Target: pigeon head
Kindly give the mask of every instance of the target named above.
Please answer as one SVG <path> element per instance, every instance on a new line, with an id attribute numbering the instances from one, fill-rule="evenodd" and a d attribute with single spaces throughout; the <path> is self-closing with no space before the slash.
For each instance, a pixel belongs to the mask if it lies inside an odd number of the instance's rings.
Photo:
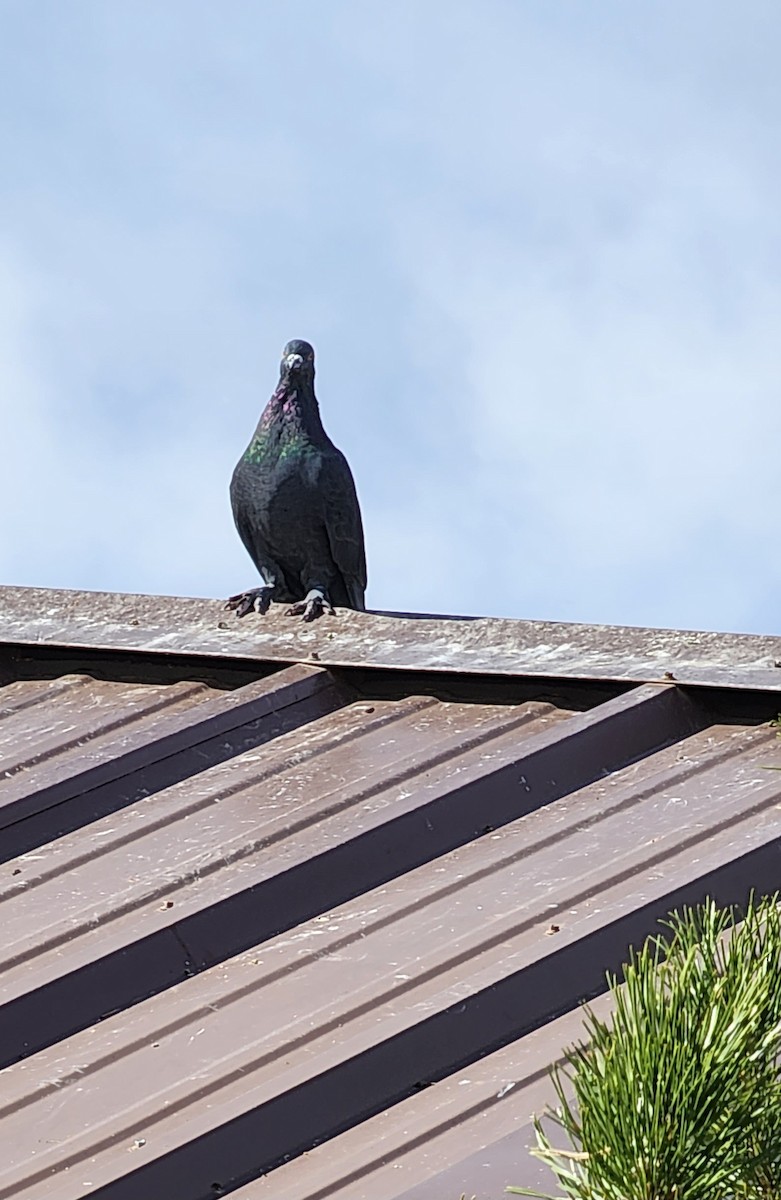
<path id="1" fill-rule="evenodd" d="M 311 383 L 314 377 L 314 349 L 306 340 L 294 339 L 285 346 L 282 356 L 280 375 L 280 380 L 293 382 L 295 380 L 306 381 Z"/>

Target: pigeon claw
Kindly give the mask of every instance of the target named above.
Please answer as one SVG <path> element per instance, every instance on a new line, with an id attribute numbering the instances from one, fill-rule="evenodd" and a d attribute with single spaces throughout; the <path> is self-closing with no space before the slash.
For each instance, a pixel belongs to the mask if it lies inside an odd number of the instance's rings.
<path id="1" fill-rule="evenodd" d="M 286 615 L 293 616 L 301 616 L 305 622 L 311 622 L 324 613 L 334 615 L 334 608 L 326 597 L 321 591 L 312 589 L 303 600 L 295 603 L 287 610 Z"/>
<path id="2" fill-rule="evenodd" d="M 267 612 L 271 601 L 272 587 L 257 587 L 230 597 L 225 604 L 226 609 L 235 611 L 236 617 L 241 618 L 254 611 L 262 615 Z"/>

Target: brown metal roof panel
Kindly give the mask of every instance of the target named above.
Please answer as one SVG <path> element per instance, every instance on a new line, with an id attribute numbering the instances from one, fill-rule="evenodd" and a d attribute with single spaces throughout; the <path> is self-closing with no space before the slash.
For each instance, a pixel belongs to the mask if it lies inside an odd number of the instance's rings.
<path id="1" fill-rule="evenodd" d="M 428 698 L 375 706 L 355 705 L 305 728 L 309 751 L 296 749 L 291 760 L 284 738 L 247 758 L 254 772 L 239 758 L 90 829 L 88 850 L 78 836 L 44 848 L 51 870 L 32 862 L 34 892 L 5 899 L 9 943 L 1 986 L 0 1053 L 6 1062 L 181 979 L 370 888 L 615 769 L 652 748 L 680 738 L 702 718 L 677 689 L 647 687 L 562 721 L 549 706 L 501 706 L 491 723 L 484 706 L 441 705 L 445 730 L 459 744 L 463 734 L 454 714 L 467 724 L 482 713 L 487 730 L 467 740 L 466 755 L 449 757 L 431 736 L 435 702 Z M 419 755 L 410 755 L 409 734 L 421 712 L 426 718 L 416 735 L 422 742 Z M 181 845 L 190 864 L 161 875 L 158 864 L 171 863 Z M 536 714 L 536 720 L 555 720 L 547 734 L 522 728 Z M 404 760 L 403 768 L 388 772 L 387 752 Z M 386 760 L 377 775 L 377 757 L 384 743 Z M 13 869 L 30 871 L 32 864 L 23 857 Z M 153 836 L 143 849 L 144 823 Z M 12 879 L 18 890 L 26 888 L 24 877 Z"/>
<path id="2" fill-rule="evenodd" d="M 62 947 L 68 946 L 66 965 L 70 971 L 129 941 L 175 923 L 253 884 L 327 849 L 359 829 L 365 811 L 380 825 L 389 814 L 390 795 L 412 801 L 408 786 L 443 787 L 477 758 L 476 772 L 485 771 L 496 753 L 516 755 L 518 740 L 567 715 L 549 705 L 481 706 L 441 703 L 427 696 L 396 702 L 356 703 L 211 769 L 7 864 L 1 873 L 5 933 L 0 991 L 4 1001 L 62 972 Z"/>
<path id="3" fill-rule="evenodd" d="M 421 1200 L 457 1200 L 461 1192 L 497 1200 L 509 1183 L 527 1186 L 551 1185 L 552 1177 L 546 1168 L 537 1169 L 527 1150 L 534 1142 L 528 1117 L 556 1099 L 549 1078 L 549 1065 L 560 1060 L 563 1047 L 583 1037 L 583 1012 L 578 1008 L 456 1072 L 230 1193 L 238 1200 L 393 1200 L 422 1184 Z M 509 1164 L 491 1162 L 492 1192 L 486 1191 L 483 1171 L 463 1159 L 493 1159 L 493 1144 L 509 1135 L 513 1139 Z M 593 1011 L 605 1020 L 611 1009 L 610 996 L 600 996 L 591 1005 Z M 438 1176 L 452 1173 L 459 1183 L 454 1187 L 447 1178 L 441 1190 Z"/>
<path id="4" fill-rule="evenodd" d="M 104 1200 L 129 1200 L 139 1194 L 139 1188 L 177 1200 L 193 1200 L 211 1195 L 210 1187 L 222 1192 L 243 1178 L 307 1150 L 309 1146 L 340 1131 L 343 1125 L 393 1103 L 412 1088 L 414 1076 L 435 1067 L 430 1033 L 425 1024 L 412 1027 L 408 1033 L 379 1044 L 284 1093 L 211 1129 L 190 1127 L 195 1136 L 129 1176 L 124 1172 L 94 1194 Z M 508 1008 L 518 1006 L 535 983 L 522 972 L 489 989 L 437 1016 L 455 1031 L 454 1021 L 463 1028 L 462 1013 L 468 1013 L 466 1025 L 472 1024 L 471 1057 L 484 1053 L 486 1029 L 506 1037 Z M 644 923 L 629 922 L 622 937 L 621 956 L 626 955 L 625 935 L 633 941 L 653 928 L 652 916 L 658 916 L 670 906 L 666 902 L 654 914 L 644 913 Z M 733 892 L 725 898 L 745 902 L 752 880 L 743 877 L 739 896 Z M 667 899 L 686 901 L 697 899 L 688 888 Z M 618 946 L 613 946 L 608 964 L 613 968 L 618 965 Z M 591 955 L 603 947 L 588 946 L 585 955 Z M 245 1094 L 245 1103 L 254 1097 Z M 767 873 L 761 883 L 767 886 Z M 497 1029 L 496 1018 L 503 1017 Z"/>
<path id="5" fill-rule="evenodd" d="M 22 1099 L 7 1074 L 9 1100 L 27 1109 L 18 1131 L 10 1117 L 6 1126 L 26 1168 L 25 1132 L 57 1119 L 53 1164 L 86 1162 L 101 1181 L 123 1176 L 126 1166 L 115 1154 L 128 1136 L 143 1136 L 156 1160 L 146 1183 L 169 1197 L 207 1195 L 198 1182 L 231 1164 L 238 1173 L 295 1150 L 402 1097 L 396 1089 L 435 1077 L 544 1021 L 558 1005 L 571 1006 L 581 989 L 598 988 L 604 965 L 617 966 L 630 938 L 649 929 L 677 887 L 692 890 L 692 847 L 696 840 L 697 873 L 720 868 L 739 851 L 779 840 L 774 810 L 781 784 L 757 773 L 770 731 L 743 731 L 733 745 L 742 760 L 735 778 L 725 767 L 724 741 L 736 732 L 725 728 L 658 753 L 640 776 L 639 764 L 612 791 L 599 784 L 561 800 L 402 878 L 263 946 L 38 1055 L 26 1064 Z M 89 1091 L 77 1114 L 61 1101 L 64 1086 L 83 1086 L 88 1075 Z M 681 828 L 679 801 L 689 810 L 690 819 L 704 827 L 696 836 Z M 713 831 L 713 806 L 735 795 L 733 816 L 724 811 Z M 558 873 L 568 843 L 578 848 L 563 879 Z M 105 1195 L 131 1196 L 143 1177 Z M 599 860 L 612 851 L 612 873 L 606 881 Z M 123 1109 L 110 1115 L 111 1097 L 122 1096 Z M 19 1174 L 13 1175 L 15 1194 L 26 1195 Z M 551 814 L 560 816 L 558 832 L 551 837 Z M 638 821 L 654 835 L 639 840 Z"/>
<path id="6" fill-rule="evenodd" d="M 107 747 L 112 755 L 126 733 L 142 728 L 146 739 L 162 714 L 187 712 L 215 692 L 201 683 L 183 683 L 164 685 L 140 685 L 95 680 L 87 676 L 70 675 L 51 681 L 19 681 L 0 687 L 0 775 L 15 785 L 37 786 L 30 776 L 37 767 L 38 780 L 52 769 L 52 764 L 64 758 L 69 772 L 80 768 Z M 4 786 L 0 804 L 5 804 L 14 792 Z"/>
<path id="7" fill-rule="evenodd" d="M 645 682 L 674 677 L 677 682 L 709 686 L 780 690 L 781 641 L 780 637 L 585 625 L 492 618 L 413 618 L 341 611 L 338 617 L 305 625 L 284 617 L 284 606 L 275 605 L 264 618 L 250 616 L 241 621 L 228 617 L 219 601 L 35 589 L 0 588 L 0 641 L 34 646 L 98 647 L 163 655 L 172 653 L 286 662 L 312 661 L 324 666 L 370 666 L 401 670 L 445 671 Z"/>
<path id="8" fill-rule="evenodd" d="M 190 697 L 186 689 L 193 685 L 135 686 L 140 697 L 149 696 L 149 710 L 129 727 L 89 741 L 59 747 L 55 758 L 40 754 L 33 711 L 29 709 L 30 731 L 15 729 L 14 736 L 30 746 L 38 756 L 34 764 L 5 783 L 0 804 L 0 827 L 4 827 L 0 861 L 48 841 L 246 750 L 256 747 L 348 702 L 353 692 L 322 669 L 294 666 L 230 692 L 213 691 L 198 685 Z M 0 691 L 0 703 L 8 690 L 49 694 L 40 681 L 28 681 Z M 173 692 L 169 706 L 161 713 L 158 695 Z M 107 686 L 89 679 L 88 695 Z M 176 694 L 184 690 L 191 704 L 176 703 Z M 49 713 L 49 704 L 36 707 L 45 720 Z M 55 689 L 54 704 L 61 698 Z"/>
<path id="9" fill-rule="evenodd" d="M 544 1164 L 529 1154 L 529 1148 L 535 1145 L 533 1124 L 529 1120 L 520 1123 L 513 1131 L 496 1140 L 487 1137 L 482 1147 L 464 1160 L 457 1161 L 428 1177 L 402 1194 L 396 1196 L 393 1200 L 451 1200 L 455 1197 L 466 1196 L 471 1200 L 504 1200 L 509 1180 L 513 1186 L 521 1186 L 548 1195 L 547 1189 L 556 1185 L 554 1175 Z"/>

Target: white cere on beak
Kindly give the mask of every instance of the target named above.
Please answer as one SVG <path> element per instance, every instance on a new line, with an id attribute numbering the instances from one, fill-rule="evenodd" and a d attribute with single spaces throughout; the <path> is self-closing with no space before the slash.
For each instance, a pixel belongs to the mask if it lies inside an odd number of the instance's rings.
<path id="1" fill-rule="evenodd" d="M 291 370 L 298 367 L 302 366 L 304 361 L 302 356 L 300 354 L 292 353 L 285 358 L 285 364 L 287 368 Z"/>

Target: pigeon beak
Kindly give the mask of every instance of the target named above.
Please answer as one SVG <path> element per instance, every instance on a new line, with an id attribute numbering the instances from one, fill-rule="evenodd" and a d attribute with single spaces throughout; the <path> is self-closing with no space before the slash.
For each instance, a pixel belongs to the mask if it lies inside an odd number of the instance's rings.
<path id="1" fill-rule="evenodd" d="M 290 353 L 284 360 L 284 365 L 288 371 L 292 371 L 300 369 L 303 365 L 304 359 L 300 354 Z"/>

